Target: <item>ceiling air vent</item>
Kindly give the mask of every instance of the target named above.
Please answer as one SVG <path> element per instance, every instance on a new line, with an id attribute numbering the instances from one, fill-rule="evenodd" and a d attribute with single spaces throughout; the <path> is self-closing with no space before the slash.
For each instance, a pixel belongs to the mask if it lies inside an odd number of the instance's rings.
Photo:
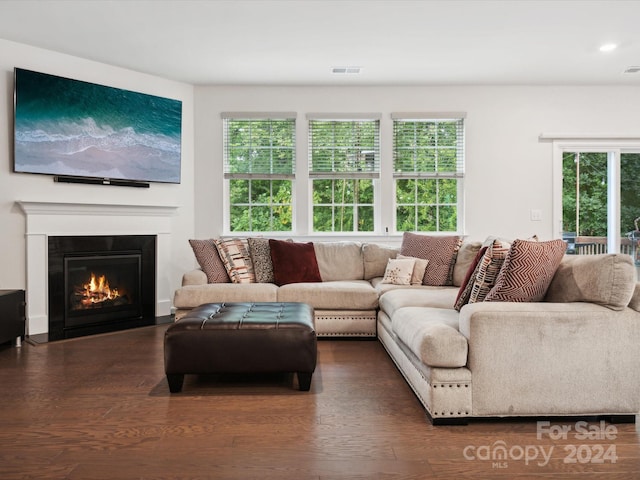
<path id="1" fill-rule="evenodd" d="M 627 67 L 624 71 L 625 74 L 631 74 L 640 73 L 640 66 L 629 66 L 631 67 Z"/>
<path id="2" fill-rule="evenodd" d="M 335 74 L 359 74 L 361 71 L 361 67 L 353 66 L 344 66 L 339 67 L 332 67 L 332 73 Z"/>

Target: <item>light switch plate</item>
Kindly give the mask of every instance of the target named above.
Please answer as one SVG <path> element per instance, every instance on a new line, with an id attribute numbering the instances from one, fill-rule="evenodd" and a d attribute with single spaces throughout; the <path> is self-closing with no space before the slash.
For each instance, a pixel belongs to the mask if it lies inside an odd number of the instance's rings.
<path id="1" fill-rule="evenodd" d="M 542 221 L 542 211 L 539 209 L 531 209 L 530 212 L 530 217 L 531 221 Z"/>

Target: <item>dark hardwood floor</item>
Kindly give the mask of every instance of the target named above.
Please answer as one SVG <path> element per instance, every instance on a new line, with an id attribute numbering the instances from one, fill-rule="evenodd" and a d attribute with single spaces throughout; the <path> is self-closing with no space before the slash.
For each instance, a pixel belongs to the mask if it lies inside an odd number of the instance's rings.
<path id="1" fill-rule="evenodd" d="M 292 480 L 474 478 L 592 478 L 625 479 L 640 478 L 640 426 L 632 424 L 607 425 L 604 433 L 598 421 L 585 424 L 603 438 L 577 439 L 576 421 L 550 422 L 551 428 L 571 427 L 565 438 L 552 439 L 546 432 L 537 439 L 537 421 L 478 421 L 466 426 L 433 426 L 428 423 L 422 408 L 378 341 L 320 340 L 319 361 L 309 393 L 292 389 L 292 375 L 202 377 L 186 376 L 183 393 L 170 395 L 163 371 L 163 337 L 167 324 L 114 333 L 38 345 L 25 344 L 20 348 L 0 346 L 0 479 L 279 479 Z M 502 446 L 507 448 L 506 458 L 499 460 L 484 459 Z"/>

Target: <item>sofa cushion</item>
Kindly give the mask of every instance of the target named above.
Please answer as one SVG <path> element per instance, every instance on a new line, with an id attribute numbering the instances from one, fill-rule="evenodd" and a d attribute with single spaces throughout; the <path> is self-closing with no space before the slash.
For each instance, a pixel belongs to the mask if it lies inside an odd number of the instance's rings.
<path id="1" fill-rule="evenodd" d="M 323 281 L 350 280 L 362 280 L 364 277 L 364 270 L 362 246 L 359 242 L 354 242 L 347 241 L 343 242 L 314 242 L 314 248 L 320 275 Z"/>
<path id="2" fill-rule="evenodd" d="M 424 274 L 423 284 L 435 286 L 446 285 L 452 285 L 453 269 L 456 259 L 458 251 L 462 241 L 462 237 L 456 236 L 437 236 L 416 234 L 409 232 L 404 232 L 402 243 L 400 250 L 400 254 L 429 260 L 429 264 Z"/>
<path id="3" fill-rule="evenodd" d="M 410 285 L 422 285 L 422 281 L 424 277 L 425 272 L 428 265 L 428 260 L 418 258 L 414 257 L 410 257 L 402 255 L 398 255 L 397 258 L 400 259 L 412 259 L 415 261 L 411 277 Z"/>
<path id="4" fill-rule="evenodd" d="M 414 268 L 416 262 L 414 258 L 410 257 L 404 257 L 406 258 L 389 259 L 382 282 L 383 283 L 398 285 L 411 285 Z"/>
<path id="5" fill-rule="evenodd" d="M 635 268 L 631 256 L 620 254 L 602 254 L 598 255 L 566 255 L 560 264 L 546 293 L 545 301 L 558 303 L 569 302 L 586 302 L 598 304 L 614 310 L 622 310 L 630 303 L 637 287 Z"/>
<path id="6" fill-rule="evenodd" d="M 458 251 L 453 271 L 453 277 L 452 281 L 454 286 L 461 286 L 467 275 L 472 265 L 478 264 L 475 260 L 477 254 L 482 246 L 481 242 L 463 242 Z"/>
<path id="7" fill-rule="evenodd" d="M 200 269 L 194 269 L 183 274 L 181 286 L 192 285 L 204 285 L 208 283 L 208 279 L 205 273 Z M 223 283 L 229 283 L 228 281 Z"/>
<path id="8" fill-rule="evenodd" d="M 273 239 L 269 239 L 275 284 L 280 286 L 291 283 L 310 282 L 321 282 L 322 280 L 318 267 L 313 242 L 302 243 L 283 241 Z"/>
<path id="9" fill-rule="evenodd" d="M 378 294 L 368 281 L 360 280 L 353 280 L 351 281 L 337 281 L 329 282 L 288 284 L 280 287 L 277 294 L 279 302 L 302 302 L 312 305 L 315 309 L 336 310 L 371 310 L 378 307 Z"/>
<path id="10" fill-rule="evenodd" d="M 382 245 L 364 243 L 362 247 L 364 270 L 364 280 L 370 280 L 377 277 L 383 277 L 384 275 L 388 260 L 395 258 L 399 252 L 399 249 Z"/>
<path id="11" fill-rule="evenodd" d="M 220 256 L 214 239 L 199 240 L 195 239 L 190 239 L 189 241 L 197 261 L 203 271 L 206 275 L 208 283 L 226 283 L 230 281 L 226 268 Z"/>
<path id="12" fill-rule="evenodd" d="M 176 290 L 174 296 L 174 307 L 181 309 L 186 309 L 193 308 L 206 303 L 235 302 L 246 302 L 250 301 L 263 302 L 273 302 L 277 301 L 277 295 L 278 287 L 273 284 L 249 283 L 242 284 L 226 283 L 198 285 L 185 286 Z"/>
<path id="13" fill-rule="evenodd" d="M 227 271 L 229 277 L 233 283 L 251 283 L 255 282 L 255 277 L 252 263 L 248 248 L 247 240 L 238 238 L 222 238 L 214 240 L 221 259 Z"/>
<path id="14" fill-rule="evenodd" d="M 397 336 L 424 364 L 434 367 L 442 367 L 455 368 L 465 366 L 467 362 L 468 344 L 466 339 L 458 330 L 458 313 L 451 309 L 447 309 L 416 307 L 404 307 L 395 312 L 392 318 L 392 329 Z"/>
<path id="15" fill-rule="evenodd" d="M 455 314 L 456 312 L 452 309 L 458 290 L 457 288 L 450 286 L 442 286 L 438 287 L 428 286 L 411 286 L 407 287 L 398 287 L 382 293 L 379 300 L 380 307 L 389 317 L 393 317 L 396 311 L 401 308 L 414 306 L 419 307 L 430 307 L 446 309 L 451 309 Z M 385 284 L 378 284 L 375 289 L 382 292 L 379 287 Z"/>
<path id="16" fill-rule="evenodd" d="M 640 312 L 640 283 L 636 283 L 632 297 L 628 305 L 628 307 L 638 312 Z M 549 296 L 549 290 L 548 292 L 547 296 L 548 294 Z M 556 274 L 557 276 L 557 271 Z M 553 286 L 553 281 L 552 284 Z M 551 291 L 551 286 L 550 289 Z"/>
<path id="17" fill-rule="evenodd" d="M 510 243 L 499 239 L 490 240 L 490 242 L 478 265 L 474 276 L 472 289 L 467 303 L 471 303 L 482 302 L 493 287 L 496 281 L 510 247 Z"/>
<path id="18" fill-rule="evenodd" d="M 484 301 L 523 302 L 537 302 L 543 299 L 555 273 L 566 251 L 566 243 L 561 239 L 543 242 L 522 240 L 514 240 L 506 257 L 497 279 L 495 285 L 487 295 Z"/>

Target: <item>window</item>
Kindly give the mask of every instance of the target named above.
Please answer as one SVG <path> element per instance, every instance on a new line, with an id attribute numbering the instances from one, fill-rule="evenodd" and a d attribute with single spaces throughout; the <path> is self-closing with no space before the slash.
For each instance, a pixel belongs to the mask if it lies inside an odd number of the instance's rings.
<path id="1" fill-rule="evenodd" d="M 446 115 L 441 118 L 419 118 L 415 115 L 393 114 L 393 156 L 396 206 L 395 215 L 395 228 L 397 232 L 406 231 L 452 232 L 460 230 L 460 217 L 462 194 L 462 181 L 464 169 L 464 133 L 463 114 Z"/>
<path id="2" fill-rule="evenodd" d="M 351 118 L 340 119 L 309 115 L 309 174 L 311 183 L 313 218 L 312 227 L 314 232 L 374 232 L 375 185 L 380 175 L 379 118 Z"/>
<path id="3" fill-rule="evenodd" d="M 562 236 L 570 242 L 569 253 L 584 254 L 608 253 L 609 249 L 609 239 L 615 243 L 611 251 L 626 253 L 640 259 L 640 252 L 637 248 L 640 240 L 640 197 L 638 193 L 639 182 L 636 173 L 640 167 L 640 154 L 609 151 L 563 151 L 562 156 Z M 610 186 L 611 170 L 619 170 L 619 185 L 615 184 Z M 619 219 L 619 223 L 614 222 L 610 225 L 610 214 Z M 609 228 L 617 228 L 616 234 L 610 235 Z M 619 198 L 619 202 L 614 199 Z"/>
<path id="4" fill-rule="evenodd" d="M 295 168 L 295 114 L 240 114 L 224 113 L 223 117 L 224 139 L 224 177 L 228 181 L 229 201 L 229 221 L 228 232 L 247 232 L 292 231 L 292 191 Z"/>
<path id="5" fill-rule="evenodd" d="M 554 168 L 557 175 L 554 179 L 554 197 L 561 201 L 554 202 L 554 229 L 556 235 L 562 235 L 568 243 L 567 253 L 574 254 L 624 253 L 634 257 L 636 265 L 640 266 L 640 196 L 637 192 L 640 183 L 637 179 L 637 172 L 640 167 L 640 139 L 626 138 L 597 138 L 591 139 L 544 135 L 540 139 L 554 139 Z"/>

